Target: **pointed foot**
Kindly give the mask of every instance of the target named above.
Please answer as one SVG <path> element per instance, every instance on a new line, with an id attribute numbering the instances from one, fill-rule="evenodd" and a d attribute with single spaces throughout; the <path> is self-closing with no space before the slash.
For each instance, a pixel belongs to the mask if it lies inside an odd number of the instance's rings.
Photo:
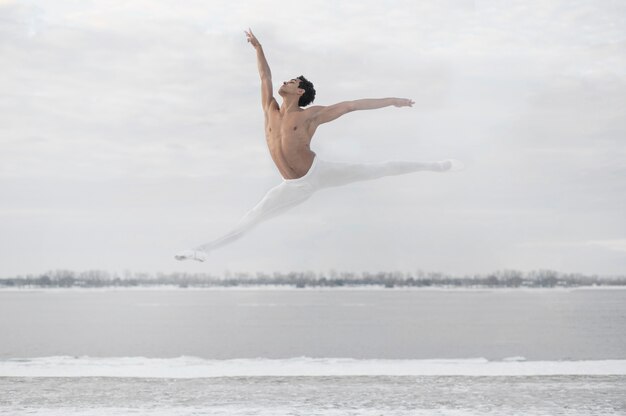
<path id="1" fill-rule="evenodd" d="M 464 170 L 465 166 L 462 162 L 456 159 L 447 159 L 441 162 L 442 169 L 443 172 Z"/>
<path id="2" fill-rule="evenodd" d="M 207 258 L 208 257 L 207 253 L 195 250 L 187 250 L 179 253 L 174 256 L 176 260 L 182 261 L 187 260 L 193 260 L 201 262 L 204 262 Z"/>

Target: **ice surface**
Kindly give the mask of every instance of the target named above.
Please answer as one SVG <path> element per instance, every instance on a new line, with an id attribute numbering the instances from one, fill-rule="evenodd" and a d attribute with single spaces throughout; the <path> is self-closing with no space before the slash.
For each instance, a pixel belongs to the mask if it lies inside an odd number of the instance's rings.
<path id="1" fill-rule="evenodd" d="M 84 377 L 55 378 L 45 377 L 0 377 L 0 414 L 15 416 L 37 415 L 54 416 L 115 416 L 120 415 L 181 416 L 202 415 L 311 416 L 474 416 L 557 416 L 623 416 L 626 409 L 626 376 L 502 376 L 490 377 L 456 376 L 387 376 L 343 377 L 217 377 L 189 379 Z"/>
<path id="2" fill-rule="evenodd" d="M 240 359 L 214 360 L 185 356 L 173 358 L 117 357 L 102 358 L 90 357 L 53 356 L 36 358 L 0 360 L 0 376 L 9 377 L 139 377 L 162 378 L 192 378 L 258 376 L 451 376 L 534 376 L 561 375 L 626 375 L 626 360 L 550 361 L 525 361 L 523 357 L 512 357 L 499 361 L 492 361 L 482 358 L 410 360 L 330 358 L 317 358 L 301 357 L 286 359 Z"/>

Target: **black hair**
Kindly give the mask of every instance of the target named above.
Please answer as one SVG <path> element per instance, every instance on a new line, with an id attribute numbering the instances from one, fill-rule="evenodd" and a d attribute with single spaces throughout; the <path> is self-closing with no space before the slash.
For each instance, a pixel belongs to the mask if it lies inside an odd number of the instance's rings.
<path id="1" fill-rule="evenodd" d="M 304 107 L 308 105 L 314 101 L 316 93 L 313 83 L 312 83 L 303 76 L 302 75 L 296 78 L 300 80 L 299 87 L 300 88 L 305 90 L 304 94 L 299 98 L 298 105 Z"/>

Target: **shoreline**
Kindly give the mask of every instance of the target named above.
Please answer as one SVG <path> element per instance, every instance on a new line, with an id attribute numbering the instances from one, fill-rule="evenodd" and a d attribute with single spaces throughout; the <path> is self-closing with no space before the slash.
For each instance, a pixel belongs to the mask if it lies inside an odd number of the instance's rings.
<path id="1" fill-rule="evenodd" d="M 626 376 L 626 359 L 566 360 L 527 360 L 523 357 L 510 357 L 499 360 L 489 360 L 485 358 L 382 359 L 329 358 L 297 357 L 278 359 L 262 358 L 210 359 L 191 356 L 183 356 L 168 358 L 151 358 L 140 356 L 112 357 L 72 356 L 50 356 L 42 357 L 0 359 L 0 377 L 63 377 L 198 378 L 221 377 L 292 377 L 315 376 L 319 377 L 372 376 L 558 376 Z"/>
<path id="2" fill-rule="evenodd" d="M 531 292 L 560 291 L 566 292 L 571 291 L 622 290 L 626 290 L 626 286 L 612 285 L 573 286 L 569 287 L 560 286 L 552 287 L 495 287 L 473 286 L 464 287 L 452 286 L 434 286 L 422 287 L 402 286 L 386 287 L 382 285 L 351 285 L 330 287 L 326 286 L 313 286 L 297 287 L 293 285 L 263 285 L 209 286 L 195 286 L 181 287 L 177 285 L 156 285 L 122 286 L 82 287 L 48 287 L 34 286 L 12 287 L 0 287 L 0 292 L 37 292 L 41 291 L 52 292 L 66 292 L 74 291 L 78 292 L 113 291 L 260 291 L 264 290 L 271 291 L 450 291 L 473 292 L 485 291 L 496 292 L 520 291 Z"/>

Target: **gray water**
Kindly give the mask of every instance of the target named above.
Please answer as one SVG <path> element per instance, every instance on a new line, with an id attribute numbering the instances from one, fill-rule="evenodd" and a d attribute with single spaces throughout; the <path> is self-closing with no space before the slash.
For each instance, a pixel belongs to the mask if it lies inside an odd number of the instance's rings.
<path id="1" fill-rule="evenodd" d="M 332 357 L 410 359 L 483 357 L 493 361 L 520 355 L 530 360 L 626 359 L 626 290 L 395 290 L 253 290 L 174 290 L 72 290 L 0 291 L 0 358 L 54 356 L 59 355 L 117 357 L 129 356 L 162 357 L 194 356 L 213 359 L 248 358 Z"/>
<path id="2" fill-rule="evenodd" d="M 512 356 L 548 365 L 559 360 L 617 360 L 626 358 L 626 290 L 577 289 L 573 290 L 267 290 L 54 290 L 0 291 L 0 362 L 34 369 L 42 374 L 60 363 L 86 362 L 121 374 L 126 364 L 168 367 L 165 374 L 179 375 L 176 358 L 147 362 L 133 357 L 163 358 L 192 356 L 215 360 L 238 358 L 344 357 L 358 359 L 417 359 L 482 357 L 496 361 Z M 161 376 L 100 377 L 80 364 L 72 376 L 17 376 L 0 372 L 0 414 L 15 416 L 215 415 L 430 416 L 515 415 L 626 416 L 626 378 L 624 374 L 569 375 L 419 376 L 302 376 L 202 377 L 183 379 Z M 123 357 L 109 361 L 75 359 L 70 356 Z"/>

